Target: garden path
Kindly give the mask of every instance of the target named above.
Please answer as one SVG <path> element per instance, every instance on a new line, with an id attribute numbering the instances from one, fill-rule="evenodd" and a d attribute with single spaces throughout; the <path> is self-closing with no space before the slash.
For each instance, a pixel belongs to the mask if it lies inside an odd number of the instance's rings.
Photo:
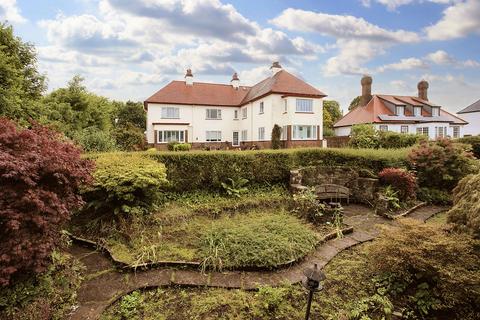
<path id="1" fill-rule="evenodd" d="M 98 319 L 105 308 L 122 296 L 132 291 L 143 288 L 177 285 L 186 286 L 204 286 L 230 288 L 242 288 L 246 290 L 254 289 L 262 285 L 276 286 L 286 283 L 299 283 L 303 277 L 303 270 L 315 264 L 322 268 L 334 257 L 343 250 L 363 242 L 370 241 L 379 235 L 378 225 L 396 224 L 396 222 L 376 215 L 368 208 L 358 205 L 350 205 L 345 208 L 344 223 L 354 227 L 354 231 L 340 239 L 331 240 L 319 246 L 315 251 L 300 262 L 284 269 L 273 271 L 247 271 L 213 272 L 206 275 L 197 270 L 191 270 L 167 268 L 133 272 L 122 272 L 115 269 L 111 261 L 101 253 L 75 245 L 69 251 L 86 265 L 85 279 L 78 293 L 79 307 L 71 313 L 71 320 L 89 320 Z M 444 211 L 446 207 L 426 206 L 416 210 L 408 216 L 423 221 L 439 212 Z"/>

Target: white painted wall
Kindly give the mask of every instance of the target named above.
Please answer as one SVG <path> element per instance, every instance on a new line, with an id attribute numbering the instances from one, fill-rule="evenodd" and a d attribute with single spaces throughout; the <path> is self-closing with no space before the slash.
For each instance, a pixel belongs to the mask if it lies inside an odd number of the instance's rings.
<path id="1" fill-rule="evenodd" d="M 149 103 L 147 114 L 147 139 L 148 143 L 154 143 L 154 130 L 174 129 L 183 130 L 188 130 L 188 138 L 189 142 L 197 142 L 201 143 L 206 142 L 206 130 L 218 131 L 222 131 L 222 141 L 227 141 L 232 142 L 233 131 L 239 131 L 240 135 L 242 130 L 248 130 L 248 141 L 258 141 L 258 128 L 265 127 L 265 141 L 271 140 L 271 132 L 274 125 L 277 124 L 282 127 L 288 125 L 315 125 L 320 126 L 320 139 L 323 139 L 323 100 L 319 98 L 313 99 L 313 114 L 295 113 L 296 102 L 295 97 L 289 97 L 283 98 L 278 94 L 271 94 L 261 99 L 250 103 L 240 107 L 225 107 L 189 105 L 173 105 Z M 179 119 L 162 119 L 161 114 L 162 106 L 179 107 Z M 206 120 L 206 110 L 211 108 L 222 110 L 222 120 Z M 187 123 L 190 125 L 152 125 L 159 122 L 164 123 Z M 242 109 L 247 108 L 247 118 L 242 119 Z M 264 103 L 264 114 L 259 113 L 261 101 Z M 238 120 L 234 120 L 234 110 L 238 110 Z M 288 108 L 286 114 L 284 111 L 285 100 L 287 100 Z"/>
<path id="2" fill-rule="evenodd" d="M 469 123 L 464 127 L 464 135 L 480 135 L 480 112 L 473 112 L 469 113 L 463 113 L 457 115 Z"/>
<path id="3" fill-rule="evenodd" d="M 411 124 L 386 124 L 388 131 L 396 132 L 401 134 L 401 126 L 406 125 L 408 126 L 408 133 L 416 134 L 417 127 L 428 127 L 429 135 L 429 139 L 436 139 L 435 133 L 436 133 L 435 127 L 447 127 L 447 136 L 453 137 L 453 127 L 457 125 L 449 125 L 448 123 L 432 122 L 433 123 Z M 336 136 L 346 136 L 350 135 L 351 131 L 351 125 L 346 127 L 339 127 L 334 129 Z M 459 125 L 461 138 L 464 134 L 464 129 L 462 125 Z M 380 130 L 380 125 L 384 124 L 374 124 L 375 129 Z"/>

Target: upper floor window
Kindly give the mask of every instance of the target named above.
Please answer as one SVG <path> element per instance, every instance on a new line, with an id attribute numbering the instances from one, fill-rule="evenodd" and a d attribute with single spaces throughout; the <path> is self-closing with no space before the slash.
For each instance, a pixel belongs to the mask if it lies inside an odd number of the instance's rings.
<path id="1" fill-rule="evenodd" d="M 206 131 L 206 141 L 210 141 L 208 142 L 215 141 L 221 141 L 221 131 Z"/>
<path id="2" fill-rule="evenodd" d="M 258 130 L 258 140 L 261 141 L 265 140 L 265 127 L 259 127 Z"/>
<path id="3" fill-rule="evenodd" d="M 405 107 L 403 106 L 397 106 L 395 107 L 396 115 L 398 116 L 402 116 L 404 115 L 404 111 Z"/>
<path id="4" fill-rule="evenodd" d="M 420 106 L 414 106 L 413 110 L 414 112 L 414 116 L 420 116 L 422 115 L 421 111 L 422 113 L 422 107 Z"/>
<path id="5" fill-rule="evenodd" d="M 284 101 L 284 113 L 287 113 L 288 109 L 288 101 L 286 98 Z"/>
<path id="6" fill-rule="evenodd" d="M 296 140 L 313 140 L 317 139 L 317 126 L 307 125 L 294 125 L 293 128 L 293 139 Z"/>
<path id="7" fill-rule="evenodd" d="M 379 128 L 380 131 L 384 131 L 384 132 L 388 131 L 388 125 L 380 125 Z"/>
<path id="8" fill-rule="evenodd" d="M 439 116 L 440 114 L 440 108 L 436 107 L 432 107 L 432 116 Z"/>
<path id="9" fill-rule="evenodd" d="M 243 108 L 242 111 L 242 118 L 245 119 L 247 118 L 247 108 Z"/>
<path id="10" fill-rule="evenodd" d="M 313 111 L 313 100 L 309 99 L 296 99 L 296 112 L 307 113 L 312 113 Z"/>
<path id="11" fill-rule="evenodd" d="M 260 102 L 259 109 L 259 113 L 262 114 L 264 113 L 264 102 Z"/>
<path id="12" fill-rule="evenodd" d="M 234 119 L 238 119 L 238 110 L 234 110 Z"/>
<path id="13" fill-rule="evenodd" d="M 221 109 L 206 109 L 206 119 L 221 119 Z"/>
<path id="14" fill-rule="evenodd" d="M 405 134 L 409 132 L 409 130 L 408 126 L 402 125 L 401 128 L 401 133 L 404 133 Z"/>
<path id="15" fill-rule="evenodd" d="M 161 112 L 161 114 L 162 118 L 169 119 L 179 119 L 179 108 L 175 107 L 162 107 Z"/>

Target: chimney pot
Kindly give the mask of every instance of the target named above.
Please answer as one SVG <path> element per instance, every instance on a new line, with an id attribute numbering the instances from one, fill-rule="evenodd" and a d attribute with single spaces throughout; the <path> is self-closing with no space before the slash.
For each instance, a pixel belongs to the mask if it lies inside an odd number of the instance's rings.
<path id="1" fill-rule="evenodd" d="M 189 70 L 188 68 L 185 75 L 185 79 L 186 85 L 193 85 L 193 76 L 192 71 L 189 67 Z"/>
<path id="2" fill-rule="evenodd" d="M 360 106 L 365 106 L 372 98 L 371 89 L 372 81 L 373 81 L 371 76 L 365 75 L 361 78 L 362 93 L 360 101 Z"/>
<path id="3" fill-rule="evenodd" d="M 232 77 L 231 82 L 232 87 L 236 89 L 240 88 L 239 87 L 240 81 L 238 77 L 238 74 L 235 72 Z"/>
<path id="4" fill-rule="evenodd" d="M 282 70 L 282 67 L 278 61 L 274 61 L 276 62 L 273 62 L 271 67 L 270 68 L 272 75 L 272 76 L 276 74 L 278 72 Z"/>
<path id="5" fill-rule="evenodd" d="M 426 80 L 422 80 L 418 83 L 417 87 L 418 91 L 418 98 L 419 98 L 423 100 L 428 101 L 428 91 L 429 85 L 427 81 Z"/>

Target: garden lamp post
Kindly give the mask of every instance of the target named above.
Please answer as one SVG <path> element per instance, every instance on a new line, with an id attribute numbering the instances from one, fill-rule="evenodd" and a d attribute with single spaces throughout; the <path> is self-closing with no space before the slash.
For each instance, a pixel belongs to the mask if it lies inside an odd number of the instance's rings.
<path id="1" fill-rule="evenodd" d="M 319 270 L 317 264 L 314 264 L 313 268 L 309 268 L 305 269 L 304 274 L 306 278 L 302 282 L 304 287 L 309 290 L 309 293 L 307 305 L 305 320 L 308 320 L 310 315 L 311 304 L 313 297 L 314 292 L 322 290 L 323 288 L 320 282 L 326 279 L 325 274 Z"/>

